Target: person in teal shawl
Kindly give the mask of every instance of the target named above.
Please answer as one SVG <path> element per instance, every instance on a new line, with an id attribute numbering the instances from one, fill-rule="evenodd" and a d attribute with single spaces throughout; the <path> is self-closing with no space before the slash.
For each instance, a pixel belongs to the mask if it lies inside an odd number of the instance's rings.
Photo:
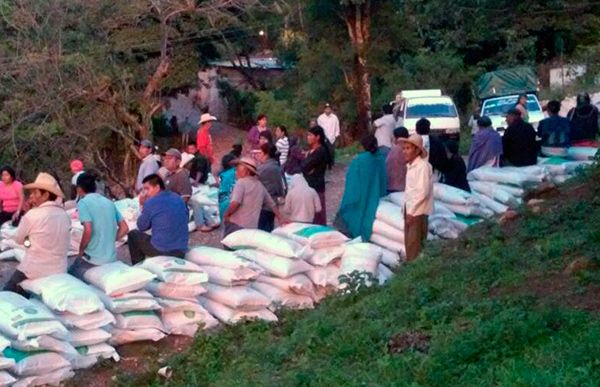
<path id="1" fill-rule="evenodd" d="M 387 194 L 387 178 L 385 157 L 379 152 L 377 140 L 373 135 L 368 135 L 361 140 L 361 144 L 365 151 L 358 154 L 352 161 L 347 171 L 344 195 L 338 213 L 338 223 L 341 222 L 341 228 L 353 238 L 361 236 L 365 242 L 371 238 L 373 224 L 380 198 Z"/>
<path id="2" fill-rule="evenodd" d="M 222 161 L 222 171 L 219 175 L 220 185 L 219 184 L 218 198 L 220 215 L 222 218 L 230 203 L 230 196 L 233 190 L 236 181 L 235 168 L 233 168 L 232 161 L 236 159 L 236 157 L 230 153 L 223 156 Z"/>

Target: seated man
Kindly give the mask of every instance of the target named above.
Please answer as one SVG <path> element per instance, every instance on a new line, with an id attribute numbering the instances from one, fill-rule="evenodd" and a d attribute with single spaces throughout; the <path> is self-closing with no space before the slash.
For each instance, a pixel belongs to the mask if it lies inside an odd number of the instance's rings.
<path id="1" fill-rule="evenodd" d="M 567 155 L 567 149 L 570 145 L 570 123 L 568 119 L 559 115 L 561 104 L 559 101 L 553 100 L 548 102 L 547 109 L 549 116 L 541 121 L 540 122 L 538 128 L 538 134 L 541 139 L 541 153 L 546 157 L 557 156 L 563 157 Z"/>
<path id="2" fill-rule="evenodd" d="M 503 153 L 502 137 L 492 126 L 492 122 L 490 118 L 484 115 L 477 120 L 478 130 L 473 137 L 470 148 L 468 160 L 468 172 L 475 169 L 485 166 L 499 167 L 500 163 L 500 159 Z"/>
<path id="3" fill-rule="evenodd" d="M 78 178 L 76 184 L 77 194 L 80 199 L 78 203 L 79 217 L 84 229 L 78 256 L 68 272 L 77 278 L 83 278 L 86 271 L 96 266 L 116 261 L 116 251 L 115 242 L 123 238 L 128 232 L 127 224 L 113 202 L 96 192 L 96 186 L 95 177 L 88 173 L 83 173 Z"/>
<path id="4" fill-rule="evenodd" d="M 257 177 L 257 167 L 254 159 L 248 158 L 243 158 L 234 162 L 236 166 L 236 183 L 233 189 L 230 199 L 230 204 L 223 217 L 225 229 L 224 232 L 225 236 L 235 231 L 242 229 L 256 229 L 259 224 L 260 213 L 264 208 L 269 209 L 273 212 L 280 223 L 284 223 L 283 217 L 280 214 L 276 204 L 266 189 Z"/>
<path id="5" fill-rule="evenodd" d="M 34 182 L 23 187 L 31 191 L 30 201 L 34 208 L 28 211 L 22 218 L 13 238 L 18 244 L 24 244 L 28 246 L 23 259 L 3 290 L 11 291 L 24 294 L 19 285 L 24 279 L 35 279 L 67 272 L 67 255 L 70 243 L 70 234 L 71 222 L 69 217 L 62 206 L 55 201 L 59 198 L 65 198 L 56 180 L 49 173 L 40 173 Z"/>
<path id="6" fill-rule="evenodd" d="M 177 194 L 187 203 L 192 194 L 192 186 L 190 180 L 189 172 L 181 166 L 182 156 L 180 152 L 176 149 L 172 148 L 165 152 L 164 157 L 164 166 L 166 169 L 166 175 L 164 181 L 166 189 Z"/>
<path id="7" fill-rule="evenodd" d="M 164 183 L 158 175 L 154 174 L 146 177 L 143 181 L 143 190 L 139 200 L 143 211 L 137 221 L 138 230 L 131 230 L 128 235 L 128 244 L 132 264 L 137 264 L 147 257 L 164 255 L 184 258 L 188 245 L 188 209 L 180 196 L 170 191 L 166 191 Z M 151 229 L 151 236 L 144 232 Z"/>
<path id="8" fill-rule="evenodd" d="M 536 133 L 532 126 L 521 118 L 520 110 L 512 109 L 508 111 L 506 119 L 508 126 L 502 140 L 503 142 L 503 166 L 515 166 L 519 167 L 533 165 L 537 164 L 538 145 L 536 139 Z"/>
<path id="9" fill-rule="evenodd" d="M 458 143 L 450 139 L 445 145 L 448 161 L 442 176 L 442 183 L 470 192 L 470 187 L 468 182 L 465 162 L 459 153 L 459 148 Z"/>

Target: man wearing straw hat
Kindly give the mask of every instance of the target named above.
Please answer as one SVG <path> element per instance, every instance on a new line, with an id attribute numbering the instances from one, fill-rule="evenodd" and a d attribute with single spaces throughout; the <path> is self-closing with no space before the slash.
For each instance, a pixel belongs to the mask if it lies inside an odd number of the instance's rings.
<path id="1" fill-rule="evenodd" d="M 279 222 L 284 223 L 286 222 L 278 210 L 276 204 L 266 189 L 257 177 L 257 167 L 255 159 L 244 157 L 238 160 L 234 160 L 231 164 L 236 165 L 236 178 L 237 180 L 230 197 L 230 204 L 223 217 L 224 221 L 224 236 L 241 229 L 255 229 L 258 227 L 261 210 L 265 208 L 272 210 Z"/>
<path id="2" fill-rule="evenodd" d="M 217 120 L 217 118 L 207 113 L 201 115 L 199 122 L 200 127 L 198 131 L 196 140 L 197 148 L 198 152 L 204 156 L 208 159 L 211 165 L 214 165 L 214 154 L 211 134 L 210 131 L 212 127 L 212 122 Z"/>
<path id="3" fill-rule="evenodd" d="M 55 178 L 47 173 L 40 173 L 34 182 L 23 187 L 30 192 L 30 201 L 34 207 L 23 216 L 13 238 L 18 244 L 24 244 L 28 246 L 23 259 L 3 290 L 23 293 L 19 285 L 24 279 L 35 279 L 67 271 L 67 254 L 70 243 L 70 235 L 71 221 L 63 207 L 55 201 L 59 198 L 65 198 Z"/>
<path id="4" fill-rule="evenodd" d="M 405 241 L 406 257 L 407 261 L 413 260 L 419 255 L 428 232 L 428 216 L 432 213 L 433 205 L 433 190 L 432 169 L 431 165 L 428 161 L 428 151 L 424 148 L 422 136 L 415 134 L 407 138 L 400 138 L 403 148 L 403 152 L 407 165 L 405 196 Z"/>

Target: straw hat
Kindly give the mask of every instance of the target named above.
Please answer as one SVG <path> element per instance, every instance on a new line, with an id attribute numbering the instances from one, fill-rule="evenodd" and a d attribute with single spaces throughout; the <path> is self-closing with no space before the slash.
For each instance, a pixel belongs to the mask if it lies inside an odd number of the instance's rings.
<path id="1" fill-rule="evenodd" d="M 28 190 L 37 189 L 44 190 L 54 194 L 59 197 L 64 198 L 63 192 L 61 190 L 55 178 L 51 175 L 47 173 L 39 173 L 35 181 L 32 183 L 25 185 L 24 188 Z"/>
<path id="2" fill-rule="evenodd" d="M 427 150 L 423 147 L 423 140 L 420 134 L 414 134 L 406 138 L 400 138 L 399 140 L 402 142 L 409 143 L 415 146 L 420 150 L 420 154 L 422 158 L 427 158 L 428 154 Z"/>
<path id="3" fill-rule="evenodd" d="M 216 117 L 211 115 L 207 113 L 205 113 L 201 115 L 199 122 L 199 124 L 202 124 L 209 121 L 214 121 L 218 119 Z"/>
<path id="4" fill-rule="evenodd" d="M 255 174 L 257 174 L 257 165 L 255 160 L 251 158 L 247 157 L 243 157 L 240 159 L 234 160 L 230 163 L 233 165 L 238 165 L 240 164 L 244 166 L 249 169 L 249 170 Z"/>
<path id="5" fill-rule="evenodd" d="M 193 154 L 187 153 L 184 152 L 181 157 L 180 168 L 182 168 L 187 164 L 194 159 L 195 156 Z"/>

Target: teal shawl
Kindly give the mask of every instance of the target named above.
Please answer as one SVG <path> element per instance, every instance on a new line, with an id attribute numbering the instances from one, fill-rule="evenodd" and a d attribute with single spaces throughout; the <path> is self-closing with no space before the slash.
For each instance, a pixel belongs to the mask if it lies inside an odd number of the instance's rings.
<path id="1" fill-rule="evenodd" d="M 351 237 L 355 238 L 361 236 L 365 242 L 371 238 L 373 224 L 380 198 L 387 194 L 387 179 L 385 157 L 378 151 L 375 153 L 363 152 L 357 155 L 352 161 L 347 171 L 344 195 L 339 210 L 339 215 Z"/>

